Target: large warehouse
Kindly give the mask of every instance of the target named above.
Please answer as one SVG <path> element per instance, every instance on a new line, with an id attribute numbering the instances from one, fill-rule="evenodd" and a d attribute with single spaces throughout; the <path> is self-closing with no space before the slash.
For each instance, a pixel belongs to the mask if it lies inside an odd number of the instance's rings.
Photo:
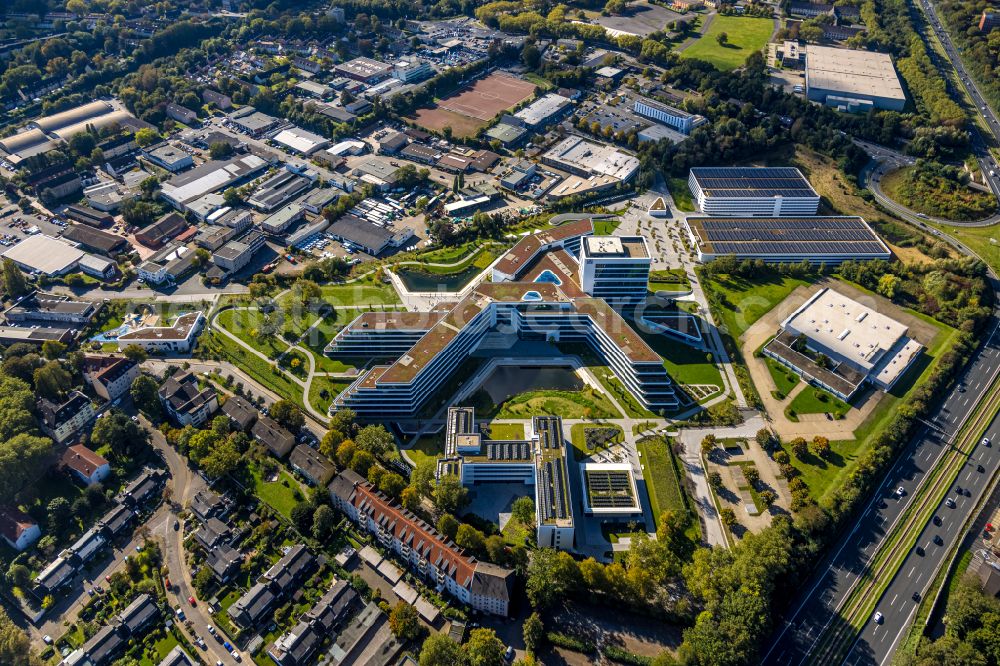
<path id="1" fill-rule="evenodd" d="M 707 215 L 720 216 L 759 216 L 774 217 L 815 215 L 818 209 L 820 197 L 797 168 L 789 167 L 697 167 L 690 170 L 688 185 L 700 210 Z"/>
<path id="2" fill-rule="evenodd" d="M 863 384 L 870 383 L 888 392 L 920 355 L 924 346 L 909 336 L 906 325 L 827 287 L 820 290 L 782 322 L 779 334 L 765 346 L 763 353 L 804 376 L 806 380 L 829 390 L 842 399 L 849 400 Z"/>
<path id="3" fill-rule="evenodd" d="M 902 111 L 906 103 L 906 97 L 889 54 L 812 45 L 806 45 L 806 93 L 809 100 L 847 111 L 865 111 L 872 108 Z"/>
<path id="4" fill-rule="evenodd" d="M 173 177 L 161 185 L 161 197 L 175 208 L 182 211 L 190 204 L 208 193 L 217 192 L 243 183 L 266 169 L 268 164 L 258 156 L 250 154 L 236 157 L 227 161 L 209 161 L 183 174 Z"/>
<path id="5" fill-rule="evenodd" d="M 890 250 L 861 217 L 847 216 L 820 216 L 816 217 L 773 217 L 689 217 L 687 222 L 691 237 L 698 250 L 699 261 L 706 262 L 721 256 L 732 255 L 739 259 L 760 259 L 772 263 L 808 261 L 815 264 L 835 265 L 847 260 L 890 259 Z"/>

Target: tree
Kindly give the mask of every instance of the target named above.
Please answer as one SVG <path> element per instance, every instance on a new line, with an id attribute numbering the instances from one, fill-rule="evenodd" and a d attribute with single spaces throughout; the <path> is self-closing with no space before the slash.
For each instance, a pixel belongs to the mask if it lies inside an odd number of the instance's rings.
<path id="1" fill-rule="evenodd" d="M 207 566 L 202 566 L 192 578 L 192 584 L 199 598 L 205 598 L 214 580 L 211 568 Z"/>
<path id="2" fill-rule="evenodd" d="M 155 129 L 147 127 L 137 131 L 134 137 L 137 145 L 141 147 L 146 147 L 161 140 L 162 138 Z"/>
<path id="3" fill-rule="evenodd" d="M 778 498 L 777 494 L 773 491 L 769 489 L 766 489 L 760 493 L 760 498 L 766 507 L 770 508 Z"/>
<path id="4" fill-rule="evenodd" d="M 757 431 L 755 438 L 757 442 L 762 448 L 766 450 L 770 445 L 772 441 L 772 437 L 770 432 L 767 428 L 762 428 Z"/>
<path id="5" fill-rule="evenodd" d="M 388 432 L 384 426 L 380 424 L 378 425 L 370 425 L 363 428 L 358 432 L 354 439 L 355 444 L 361 449 L 377 456 L 382 455 L 393 449 L 395 445 L 395 440 L 392 434 Z"/>
<path id="6" fill-rule="evenodd" d="M 329 458 L 334 459 L 338 448 L 344 440 L 344 434 L 338 430 L 330 429 L 324 435 L 319 444 L 319 451 Z"/>
<path id="7" fill-rule="evenodd" d="M 701 442 L 701 451 L 703 455 L 709 455 L 716 447 L 717 440 L 714 435 L 709 434 L 704 437 Z"/>
<path id="8" fill-rule="evenodd" d="M 149 435 L 147 431 L 134 422 L 124 413 L 113 408 L 95 423 L 90 441 L 98 448 L 106 445 L 116 457 L 127 459 L 132 458 L 149 444 Z"/>
<path id="9" fill-rule="evenodd" d="M 137 227 L 144 227 L 153 223 L 156 219 L 159 210 L 157 206 L 150 202 L 138 199 L 129 199 L 124 202 L 121 207 L 122 218 L 126 224 Z"/>
<path id="10" fill-rule="evenodd" d="M 561 600 L 578 585 L 580 577 L 579 569 L 575 561 L 567 552 L 542 547 L 533 553 L 527 569 L 526 591 L 529 601 L 535 609 L 541 610 L 549 608 Z"/>
<path id="11" fill-rule="evenodd" d="M 394 472 L 390 472 L 383 475 L 378 484 L 379 490 L 391 497 L 399 497 L 400 493 L 406 488 L 407 484 L 406 480 L 400 475 Z"/>
<path id="12" fill-rule="evenodd" d="M 235 472 L 243 462 L 243 457 L 236 447 L 231 439 L 225 438 L 210 450 L 207 456 L 203 457 L 200 463 L 205 472 L 210 478 L 217 479 Z"/>
<path id="13" fill-rule="evenodd" d="M 433 501 L 437 510 L 441 512 L 458 513 L 468 502 L 468 490 L 461 482 L 457 475 L 450 474 L 441 478 L 438 482 L 433 491 Z"/>
<path id="14" fill-rule="evenodd" d="M 47 516 L 49 531 L 57 535 L 61 536 L 67 527 L 72 516 L 70 509 L 70 503 L 65 497 L 57 496 L 50 501 L 47 506 Z"/>
<path id="15" fill-rule="evenodd" d="M 394 636 L 403 641 L 407 641 L 416 640 L 422 632 L 422 628 L 420 624 L 418 615 L 414 607 L 404 601 L 399 601 L 391 610 L 389 616 L 389 622 L 390 628 Z"/>
<path id="16" fill-rule="evenodd" d="M 156 381 L 148 375 L 140 374 L 133 382 L 130 388 L 130 395 L 136 407 L 143 412 L 157 417 L 160 415 L 161 405 L 158 398 L 158 386 Z"/>
<path id="17" fill-rule="evenodd" d="M 12 297 L 20 296 L 27 292 L 28 286 L 23 273 L 11 259 L 5 258 L 3 261 L 3 286 L 8 295 Z"/>
<path id="18" fill-rule="evenodd" d="M 523 524 L 528 525 L 534 524 L 536 515 L 536 511 L 534 503 L 531 497 L 523 496 L 514 501 L 511 510 L 514 518 Z"/>
<path id="19" fill-rule="evenodd" d="M 710 486 L 713 490 L 718 491 L 723 487 L 723 481 L 722 477 L 720 473 L 716 471 L 711 471 L 708 476 L 708 481 Z"/>
<path id="20" fill-rule="evenodd" d="M 799 437 L 794 439 L 790 443 L 790 447 L 796 458 L 801 459 L 808 453 L 808 444 L 804 438 Z"/>
<path id="21" fill-rule="evenodd" d="M 56 340 L 47 340 L 42 345 L 42 354 L 46 359 L 53 360 L 57 359 L 64 354 L 68 346 Z"/>
<path id="22" fill-rule="evenodd" d="M 62 365 L 59 361 L 54 360 L 46 363 L 35 370 L 33 375 L 36 394 L 51 401 L 59 401 L 73 386 L 72 376 Z"/>
<path id="23" fill-rule="evenodd" d="M 48 461 L 53 447 L 53 441 L 46 437 L 39 437 L 23 432 L 10 434 L 9 439 L 0 439 L 0 502 L 9 502 L 24 486 L 34 482 L 49 465 Z M 31 429 L 35 427 L 30 412 L 24 411 L 28 418 L 28 425 Z M 0 421 L 0 430 L 4 430 L 3 425 Z M 0 398 L 0 405 L 5 402 Z"/>
<path id="24" fill-rule="evenodd" d="M 0 607 L 0 664 L 7 666 L 40 666 L 41 662 L 31 651 L 31 644 L 27 634 L 11 621 L 5 610 Z"/>
<path id="25" fill-rule="evenodd" d="M 890 299 L 894 298 L 900 282 L 900 278 L 894 274 L 886 273 L 879 278 L 876 290 L 878 293 Z"/>
<path id="26" fill-rule="evenodd" d="M 315 507 L 309 502 L 300 502 L 293 507 L 290 514 L 292 523 L 301 534 L 309 534 L 313 523 Z"/>
<path id="27" fill-rule="evenodd" d="M 545 634 L 544 625 L 540 616 L 537 612 L 534 612 L 526 618 L 522 626 L 522 633 L 526 648 L 531 653 L 536 653 L 541 646 Z"/>
<path id="28" fill-rule="evenodd" d="M 607 15 L 619 15 L 623 14 L 626 8 L 625 0 L 607 0 L 603 12 Z"/>
<path id="29" fill-rule="evenodd" d="M 337 448 L 336 455 L 336 459 L 339 465 L 343 468 L 349 467 L 357 450 L 356 446 L 352 440 L 349 439 L 342 442 Z"/>
<path id="30" fill-rule="evenodd" d="M 443 513 L 438 520 L 437 525 L 438 531 L 448 539 L 453 540 L 455 539 L 460 525 L 459 521 L 449 513 Z"/>
<path id="31" fill-rule="evenodd" d="M 29 585 L 31 581 L 29 569 L 25 565 L 15 562 L 10 565 L 7 574 L 8 580 L 12 586 L 24 589 Z"/>
<path id="32" fill-rule="evenodd" d="M 230 187 L 223 192 L 224 203 L 228 206 L 234 208 L 240 206 L 243 202 L 243 198 L 237 189 Z"/>
<path id="33" fill-rule="evenodd" d="M 731 530 L 735 527 L 738 523 L 735 513 L 731 507 L 723 507 L 719 512 L 722 523 Z"/>
<path id="34" fill-rule="evenodd" d="M 304 424 L 305 418 L 301 411 L 296 404 L 288 400 L 283 399 L 274 403 L 269 410 L 270 417 L 294 433 L 299 431 Z"/>
<path id="35" fill-rule="evenodd" d="M 484 546 L 485 537 L 483 532 L 468 524 L 463 523 L 458 526 L 455 538 L 455 542 L 459 547 L 477 552 L 481 551 Z"/>
<path id="36" fill-rule="evenodd" d="M 366 477 L 372 466 L 375 465 L 375 458 L 369 452 L 360 450 L 355 452 L 350 462 L 350 468 L 359 474 Z"/>
<path id="37" fill-rule="evenodd" d="M 719 45 L 724 46 L 728 45 L 728 34 L 725 32 L 720 32 L 716 39 Z"/>
<path id="38" fill-rule="evenodd" d="M 230 157 L 234 152 L 234 148 L 230 143 L 223 141 L 210 143 L 209 152 L 211 159 L 216 160 L 221 160 Z"/>
<path id="39" fill-rule="evenodd" d="M 505 646 L 492 629 L 480 628 L 472 630 L 469 639 L 465 645 L 466 658 L 469 666 L 504 666 L 504 660 Z"/>
<path id="40" fill-rule="evenodd" d="M 463 648 L 446 634 L 440 633 L 432 633 L 423 643 L 419 657 L 419 666 L 465 666 L 468 662 Z"/>
<path id="41" fill-rule="evenodd" d="M 317 507 L 313 515 L 313 524 L 312 528 L 314 537 L 317 541 L 324 542 L 332 536 L 334 528 L 336 524 L 336 516 L 332 508 L 326 505 L 322 505 Z"/>
<path id="42" fill-rule="evenodd" d="M 831 453 L 830 443 L 828 438 L 817 434 L 812 441 L 812 449 L 815 455 L 825 460 Z"/>
<path id="43" fill-rule="evenodd" d="M 147 351 L 141 347 L 135 344 L 129 344 L 122 350 L 122 354 L 127 358 L 137 363 L 143 363 L 148 357 Z"/>

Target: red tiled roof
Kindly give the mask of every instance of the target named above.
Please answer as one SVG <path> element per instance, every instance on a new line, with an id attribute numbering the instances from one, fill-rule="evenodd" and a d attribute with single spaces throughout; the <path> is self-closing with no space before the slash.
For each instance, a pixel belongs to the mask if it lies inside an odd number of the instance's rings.
<path id="1" fill-rule="evenodd" d="M 73 470 L 89 478 L 97 468 L 108 464 L 108 461 L 95 452 L 82 445 L 79 444 L 68 447 L 61 457 L 61 464 L 62 466 Z"/>
<path id="2" fill-rule="evenodd" d="M 373 517 L 376 522 L 392 533 L 393 537 L 417 551 L 430 563 L 453 579 L 462 587 L 467 587 L 471 582 L 475 568 L 475 561 L 455 546 L 449 546 L 434 529 L 420 521 L 400 507 L 394 505 L 383 495 L 372 488 L 370 484 L 366 482 L 357 484 L 351 502 L 359 512 Z"/>
<path id="3" fill-rule="evenodd" d="M 7 506 L 0 506 L 0 535 L 12 542 L 16 541 L 24 531 L 36 525 L 36 521 L 26 514 L 15 507 Z"/>

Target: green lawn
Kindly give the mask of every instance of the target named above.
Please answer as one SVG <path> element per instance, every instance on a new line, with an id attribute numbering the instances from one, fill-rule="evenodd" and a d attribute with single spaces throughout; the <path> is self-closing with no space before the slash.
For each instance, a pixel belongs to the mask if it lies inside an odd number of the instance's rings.
<path id="1" fill-rule="evenodd" d="M 600 449 L 588 449 L 586 442 L 586 431 L 598 428 L 610 428 L 615 430 L 619 433 L 610 441 L 613 443 L 620 443 L 624 438 L 624 432 L 620 426 L 613 424 L 598 424 L 578 423 L 571 426 L 571 442 L 575 452 L 576 459 L 580 461 L 584 460 Z"/>
<path id="2" fill-rule="evenodd" d="M 809 284 L 811 280 L 779 275 L 766 275 L 754 280 L 725 276 L 718 276 L 703 281 L 703 286 L 716 297 L 715 301 L 710 297 L 715 315 L 722 318 L 720 324 L 727 329 L 735 341 L 756 321 L 788 296 L 795 288 Z"/>
<path id="3" fill-rule="evenodd" d="M 265 316 L 257 310 L 247 310 L 227 309 L 218 314 L 216 321 L 220 326 L 237 337 L 246 344 L 273 359 L 288 349 L 289 344 L 278 334 L 262 336 L 259 332 Z"/>
<path id="4" fill-rule="evenodd" d="M 783 396 L 787 396 L 791 391 L 800 382 L 800 377 L 793 371 L 769 357 L 765 357 L 764 360 L 779 392 Z"/>
<path id="5" fill-rule="evenodd" d="M 400 302 L 397 294 L 391 285 L 377 282 L 370 278 L 355 283 L 334 285 L 326 285 L 321 287 L 323 300 L 336 306 L 343 306 L 395 304 Z"/>
<path id="6" fill-rule="evenodd" d="M 797 421 L 796 414 L 816 414 L 829 413 L 836 418 L 841 418 L 850 410 L 851 406 L 825 390 L 811 386 L 802 390 L 785 409 L 785 414 L 790 420 Z"/>
<path id="7" fill-rule="evenodd" d="M 283 397 L 293 401 L 299 406 L 303 406 L 303 389 L 281 371 L 273 368 L 272 364 L 245 349 L 221 334 L 208 330 L 201 335 L 199 342 L 199 352 L 201 356 L 229 362 L 238 367 L 263 386 Z"/>
<path id="8" fill-rule="evenodd" d="M 254 481 L 254 494 L 285 517 L 290 519 L 292 508 L 301 501 L 301 486 L 293 477 L 283 470 L 279 471 L 278 480 L 273 482 L 269 482 L 262 479 L 260 470 L 255 467 L 251 470 Z M 299 497 L 295 497 L 297 490 Z"/>
<path id="9" fill-rule="evenodd" d="M 651 271 L 649 279 L 648 288 L 650 292 L 665 291 L 685 291 L 691 288 L 690 282 L 687 276 L 685 269 L 681 268 L 675 269 Z"/>
<path id="10" fill-rule="evenodd" d="M 696 349 L 664 334 L 643 332 L 642 327 L 630 321 L 632 326 L 664 361 L 664 365 L 672 379 L 679 384 L 715 384 L 721 388 L 723 384 L 720 371 L 709 359 L 708 352 Z"/>
<path id="11" fill-rule="evenodd" d="M 492 413 L 499 418 L 527 418 L 537 415 L 558 415 L 568 419 L 595 418 L 618 418 L 622 416 L 606 396 L 590 388 L 586 388 L 579 391 L 567 391 L 549 390 L 529 391 L 510 398 L 501 405 L 485 411 L 482 416 Z M 480 401 L 484 398 L 490 400 L 483 390 L 473 395 Z"/>
<path id="12" fill-rule="evenodd" d="M 517 423 L 491 423 L 489 426 L 489 439 L 494 440 L 523 440 L 525 436 L 524 425 Z"/>
<path id="13" fill-rule="evenodd" d="M 637 443 L 642 469 L 642 473 L 649 497 L 652 510 L 656 518 L 665 510 L 686 511 L 687 507 L 673 455 L 666 440 L 662 438 L 647 438 Z"/>
<path id="14" fill-rule="evenodd" d="M 682 212 L 696 212 L 696 207 L 686 179 L 682 178 L 667 178 L 667 186 L 670 193 L 678 210 Z"/>
<path id="15" fill-rule="evenodd" d="M 766 18 L 716 15 L 705 34 L 681 53 L 682 57 L 699 59 L 710 63 L 720 70 L 731 70 L 743 65 L 751 54 L 760 50 L 765 46 L 774 29 L 774 20 Z M 727 34 L 728 40 L 725 44 L 718 43 L 718 36 L 723 33 Z"/>
<path id="16" fill-rule="evenodd" d="M 621 223 L 620 218 L 616 218 L 602 219 L 593 221 L 594 231 L 594 235 L 612 235 L 613 233 Z"/>
<path id="17" fill-rule="evenodd" d="M 352 380 L 348 379 L 340 379 L 323 376 L 318 376 L 314 378 L 310 387 L 310 401 L 314 408 L 325 413 L 337 395 L 347 388 L 351 384 Z M 322 395 L 325 390 L 326 394 L 325 397 Z"/>
<path id="18" fill-rule="evenodd" d="M 1000 228 L 995 225 L 984 227 L 957 227 L 949 225 L 934 224 L 928 221 L 927 223 L 947 233 L 968 247 L 977 254 L 992 268 L 996 271 L 1000 271 Z"/>
<path id="19" fill-rule="evenodd" d="M 436 459 L 444 453 L 444 433 L 438 433 L 436 434 L 427 434 L 420 437 L 412 448 L 405 449 L 410 459 L 418 466 L 425 464 L 436 464 Z"/>

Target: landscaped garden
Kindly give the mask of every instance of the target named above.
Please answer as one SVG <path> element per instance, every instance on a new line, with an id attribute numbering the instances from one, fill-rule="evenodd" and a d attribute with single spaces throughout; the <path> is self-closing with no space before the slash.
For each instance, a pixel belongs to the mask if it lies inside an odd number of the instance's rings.
<path id="1" fill-rule="evenodd" d="M 686 512 L 689 506 L 682 486 L 680 469 L 667 440 L 661 437 L 641 439 L 636 445 L 639 455 L 643 479 L 646 486 L 653 514 L 656 518 L 664 511 Z"/>
<path id="2" fill-rule="evenodd" d="M 475 407 L 479 418 L 505 418 L 522 419 L 540 415 L 558 415 L 567 419 L 584 419 L 621 418 L 621 414 L 604 394 L 589 387 L 576 391 L 546 390 L 527 391 L 514 396 L 504 401 L 499 405 L 494 404 L 488 393 L 482 389 L 475 392 L 464 404 Z"/>
<path id="3" fill-rule="evenodd" d="M 624 433 L 621 427 L 615 424 L 595 423 L 579 423 L 571 425 L 571 442 L 577 461 L 583 461 L 596 453 L 623 441 Z"/>
<path id="4" fill-rule="evenodd" d="M 781 364 L 769 357 L 765 357 L 764 360 L 775 384 L 779 395 L 775 396 L 778 399 L 784 399 L 798 384 L 800 380 L 799 375 L 787 367 Z"/>
<path id="5" fill-rule="evenodd" d="M 829 414 L 835 419 L 843 418 L 851 408 L 849 404 L 820 388 L 809 386 L 800 392 L 785 409 L 785 414 L 791 421 L 798 421 L 797 415 L 810 414 Z"/>

